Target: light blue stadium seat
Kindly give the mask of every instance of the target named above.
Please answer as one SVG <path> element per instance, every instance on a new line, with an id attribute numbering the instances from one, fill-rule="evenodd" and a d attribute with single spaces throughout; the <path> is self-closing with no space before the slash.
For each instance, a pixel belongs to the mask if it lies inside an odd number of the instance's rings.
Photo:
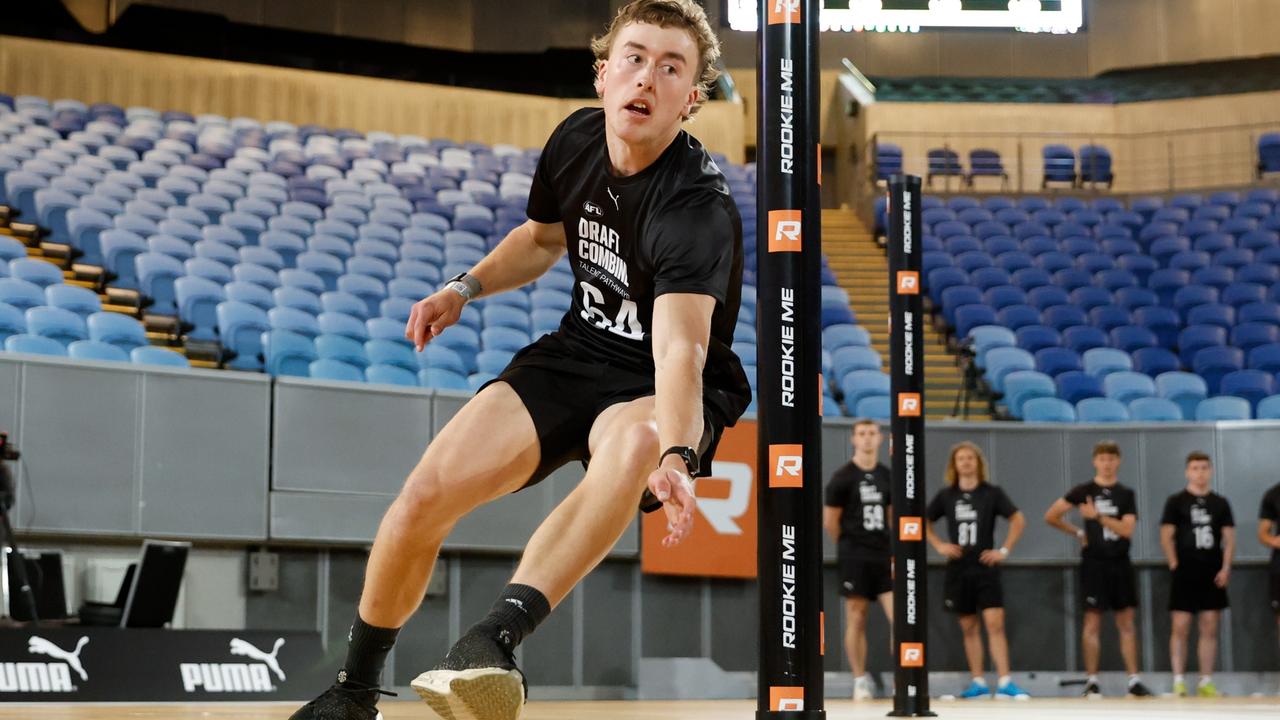
<path id="1" fill-rule="evenodd" d="M 401 343 L 388 340 L 375 339 L 365 343 L 365 349 L 370 365 L 387 365 L 399 367 L 411 373 L 415 373 L 420 369 L 416 355 L 413 349 Z M 417 385 L 416 375 L 414 384 Z"/>
<path id="2" fill-rule="evenodd" d="M 165 348 L 150 346 L 141 346 L 133 349 L 130 353 L 130 359 L 134 364 L 189 368 L 190 364 L 189 360 L 181 353 Z"/>
<path id="3" fill-rule="evenodd" d="M 1184 419 L 1182 411 L 1178 405 L 1172 401 L 1164 398 L 1153 397 L 1137 398 L 1129 403 L 1129 411 L 1132 420 L 1136 422 L 1157 422 L 1180 421 Z"/>
<path id="4" fill-rule="evenodd" d="M 260 341 L 265 362 L 265 369 L 268 374 L 278 376 L 308 377 L 310 373 L 310 365 L 319 358 L 314 338 L 286 330 L 275 329 L 261 333 Z"/>
<path id="5" fill-rule="evenodd" d="M 86 321 L 89 339 L 112 344 L 129 353 L 136 347 L 149 345 L 145 328 L 140 321 L 122 314 L 111 312 L 100 312 L 89 316 Z"/>
<path id="6" fill-rule="evenodd" d="M 1272 419 L 1270 420 L 1280 419 L 1280 395 L 1273 395 L 1264 399 L 1258 404 L 1257 413 L 1257 419 Z"/>
<path id="7" fill-rule="evenodd" d="M 55 284 L 45 288 L 46 305 L 71 311 L 84 318 L 102 309 L 100 298 L 96 292 L 79 286 L 60 284 Z"/>
<path id="8" fill-rule="evenodd" d="M 129 356 L 124 350 L 114 345 L 92 340 L 79 340 L 71 343 L 67 348 L 69 357 L 76 359 L 102 361 L 129 362 Z"/>
<path id="9" fill-rule="evenodd" d="M 505 326 L 486 326 L 480 335 L 481 339 L 481 347 L 486 350 L 503 350 L 515 352 L 523 348 L 531 342 L 528 332 Z"/>
<path id="10" fill-rule="evenodd" d="M 1004 378 L 1011 372 L 1023 370 L 1033 370 L 1035 366 L 1034 357 L 1028 352 L 1020 348 L 1012 347 L 996 347 L 986 352 L 987 379 L 992 388 L 997 392 L 1004 392 Z"/>
<path id="11" fill-rule="evenodd" d="M 1252 418 L 1252 409 L 1248 400 L 1243 398 L 1227 396 L 1219 396 L 1201 400 L 1196 407 L 1195 416 L 1196 421 L 1212 421 L 1247 420 Z"/>
<path id="12" fill-rule="evenodd" d="M 348 336 L 332 334 L 322 334 L 315 339 L 314 345 L 319 358 L 337 360 L 363 369 L 368 367 L 370 360 L 365 343 Z M 380 340 L 371 342 L 385 343 L 395 345 L 389 341 Z M 408 349 L 403 346 L 397 346 L 403 349 Z"/>
<path id="13" fill-rule="evenodd" d="M 876 395 L 862 398 L 855 407 L 854 412 L 856 417 L 878 420 L 890 420 L 891 407 L 889 395 Z"/>
<path id="14" fill-rule="evenodd" d="M 4 340 L 4 347 L 7 352 L 44 355 L 65 357 L 67 353 L 66 347 L 59 341 L 46 337 L 26 333 L 11 335 Z"/>
<path id="15" fill-rule="evenodd" d="M 63 283 L 63 274 L 61 269 L 49 262 L 33 258 L 23 257 L 9 261 L 8 272 L 10 278 L 26 281 L 42 288 Z"/>
<path id="16" fill-rule="evenodd" d="M 271 330 L 267 313 L 258 308 L 246 303 L 228 301 L 219 304 L 216 311 L 221 342 L 224 347 L 238 354 L 227 366 L 236 369 L 258 370 L 262 368 L 262 362 L 259 356 L 262 352 L 261 338 L 263 333 Z"/>
<path id="17" fill-rule="evenodd" d="M 1171 371 L 1159 374 L 1155 379 L 1158 396 L 1175 402 L 1182 412 L 1183 418 L 1187 420 L 1193 420 L 1196 416 L 1196 408 L 1202 400 L 1208 396 L 1208 388 L 1204 380 L 1197 374 L 1177 371 Z"/>
<path id="18" fill-rule="evenodd" d="M 358 367 L 335 360 L 323 359 L 309 363 L 309 376 L 316 379 L 336 381 L 359 382 L 364 382 L 364 373 Z"/>
<path id="19" fill-rule="evenodd" d="M 1027 401 L 1039 397 L 1056 397 L 1057 388 L 1052 378 L 1046 374 L 1032 370 L 1020 370 L 1009 373 L 1004 380 L 1004 401 L 1012 417 L 1019 419 L 1024 418 L 1024 406 Z"/>
<path id="20" fill-rule="evenodd" d="M 422 387 L 427 387 L 439 390 L 471 391 L 471 387 L 466 377 L 456 372 L 446 369 L 433 367 L 419 371 L 419 381 Z"/>
<path id="21" fill-rule="evenodd" d="M 1076 407 L 1078 422 L 1104 423 L 1127 422 L 1131 419 L 1130 413 L 1126 405 L 1119 401 L 1109 398 L 1088 398 L 1077 402 Z"/>
<path id="22" fill-rule="evenodd" d="M 296 287 L 283 287 L 271 291 L 272 307 L 286 307 L 301 310 L 312 315 L 318 315 L 325 310 L 318 295 L 312 292 Z"/>
<path id="23" fill-rule="evenodd" d="M 1098 378 L 1104 378 L 1113 372 L 1129 371 L 1133 370 L 1133 361 L 1129 354 L 1113 348 L 1097 347 L 1085 351 L 1082 356 L 1084 371 Z"/>
<path id="24" fill-rule="evenodd" d="M 1118 371 L 1106 375 L 1103 381 L 1104 392 L 1107 397 L 1118 401 L 1127 404 L 1138 398 L 1155 396 L 1157 392 L 1155 382 L 1147 375 L 1141 373 L 1128 371 Z"/>
<path id="25" fill-rule="evenodd" d="M 473 392 L 479 392 L 485 384 L 497 378 L 489 373 L 478 372 L 470 374 L 467 378 L 468 385 Z"/>
<path id="26" fill-rule="evenodd" d="M 216 313 L 217 305 L 226 299 L 223 285 L 201 277 L 187 276 L 178 279 L 173 283 L 179 318 L 193 327 L 187 333 L 190 338 L 200 340 L 212 340 L 216 335 L 217 318 Z"/>
<path id="27" fill-rule="evenodd" d="M 1055 397 L 1036 397 L 1026 402 L 1024 406 L 1024 421 L 1032 422 L 1075 423 L 1077 418 L 1074 407 L 1065 401 Z"/>
<path id="28" fill-rule="evenodd" d="M 183 263 L 177 259 L 157 253 L 146 252 L 134 256 L 135 274 L 138 280 L 138 288 L 142 294 L 152 299 L 154 312 L 164 314 L 172 314 L 176 312 L 174 289 L 174 280 L 187 274 Z"/>
<path id="29" fill-rule="evenodd" d="M 399 366 L 384 364 L 376 364 L 370 366 L 366 371 L 366 380 L 370 383 L 414 387 L 419 387 L 419 381 L 414 372 Z"/>
<path id="30" fill-rule="evenodd" d="M 77 340 L 83 340 L 89 337 L 84 319 L 70 311 L 54 307 L 43 306 L 32 308 L 26 311 L 26 320 L 28 333 L 54 339 L 65 346 Z"/>
<path id="31" fill-rule="evenodd" d="M 846 406 L 856 407 L 863 398 L 879 395 L 889 396 L 890 392 L 890 379 L 888 375 L 878 370 L 865 369 L 848 372 L 840 381 L 840 387 L 845 399 Z"/>

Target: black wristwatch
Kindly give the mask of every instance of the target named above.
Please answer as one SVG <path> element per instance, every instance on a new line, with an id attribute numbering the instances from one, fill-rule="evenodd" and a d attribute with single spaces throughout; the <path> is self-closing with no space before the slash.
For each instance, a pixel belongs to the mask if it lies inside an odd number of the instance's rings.
<path id="1" fill-rule="evenodd" d="M 470 274 L 463 272 L 451 278 L 443 286 L 453 290 L 463 297 L 465 301 L 470 301 L 479 295 L 482 290 L 479 280 Z"/>
<path id="2" fill-rule="evenodd" d="M 664 451 L 660 457 L 659 465 L 666 456 L 674 454 L 679 456 L 684 462 L 689 474 L 690 478 L 696 477 L 700 468 L 700 461 L 697 452 L 694 448 L 686 446 L 673 446 Z"/>

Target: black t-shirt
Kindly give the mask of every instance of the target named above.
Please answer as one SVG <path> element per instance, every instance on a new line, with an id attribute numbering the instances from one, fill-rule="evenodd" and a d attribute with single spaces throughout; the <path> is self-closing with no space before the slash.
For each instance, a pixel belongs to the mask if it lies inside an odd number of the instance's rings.
<path id="1" fill-rule="evenodd" d="M 1271 521 L 1273 534 L 1280 534 L 1280 484 L 1276 484 L 1266 493 L 1261 503 L 1259 518 Z M 1274 573 L 1280 573 L 1280 549 L 1273 549 L 1271 555 L 1270 570 Z"/>
<path id="2" fill-rule="evenodd" d="M 1074 506 L 1083 506 L 1088 498 L 1092 498 L 1095 506 L 1100 515 L 1119 519 L 1131 514 L 1136 515 L 1136 497 L 1133 490 L 1118 483 L 1106 488 L 1092 481 L 1073 487 L 1063 498 Z M 1091 558 L 1110 559 L 1128 558 L 1131 544 L 1129 540 L 1104 527 L 1097 519 L 1084 519 L 1087 545 L 1082 549 L 1082 556 Z"/>
<path id="3" fill-rule="evenodd" d="M 1234 527 L 1233 515 L 1228 501 L 1222 496 L 1212 492 L 1204 496 L 1197 496 L 1184 489 L 1170 496 L 1166 502 L 1161 519 L 1161 525 L 1174 525 L 1176 552 L 1180 564 L 1189 561 L 1207 565 L 1220 566 L 1223 559 L 1221 537 L 1223 527 Z"/>
<path id="4" fill-rule="evenodd" d="M 572 113 L 553 133 L 542 152 L 532 183 L 527 208 L 528 218 L 543 223 L 562 222 L 566 231 L 568 256 L 575 280 L 572 304 L 558 331 L 579 357 L 643 375 L 654 375 L 651 333 L 655 298 L 666 293 L 696 293 L 716 299 L 704 372 L 704 397 L 732 424 L 750 403 L 751 391 L 739 360 L 730 349 L 740 304 L 744 252 L 740 219 L 725 178 L 700 143 L 682 130 L 656 161 L 635 175 L 620 177 L 613 174 L 607 151 L 603 110 L 586 108 Z"/>
<path id="5" fill-rule="evenodd" d="M 890 544 L 890 532 L 888 526 L 889 507 L 891 503 L 891 478 L 889 469 L 882 464 L 878 464 L 870 471 L 864 470 L 850 461 L 833 474 L 825 493 L 825 505 L 842 509 L 840 536 L 841 549 L 861 556 L 887 557 Z"/>
<path id="6" fill-rule="evenodd" d="M 930 522 L 935 522 L 943 517 L 947 519 L 949 541 L 965 550 L 961 561 L 977 562 L 982 552 L 995 548 L 994 537 L 996 517 L 1010 518 L 1019 511 L 1001 488 L 987 483 L 982 483 L 972 491 L 963 491 L 957 485 L 942 488 L 927 506 L 927 517 Z"/>

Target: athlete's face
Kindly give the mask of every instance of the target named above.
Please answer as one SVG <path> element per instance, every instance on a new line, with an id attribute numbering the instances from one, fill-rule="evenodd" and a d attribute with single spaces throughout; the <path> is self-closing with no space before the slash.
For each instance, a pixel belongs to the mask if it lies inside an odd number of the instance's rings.
<path id="1" fill-rule="evenodd" d="M 1102 478 L 1110 479 L 1116 477 L 1121 460 L 1119 456 L 1109 453 L 1101 453 L 1093 457 L 1093 463 L 1097 475 Z"/>
<path id="2" fill-rule="evenodd" d="M 852 444 L 856 453 L 869 454 L 877 453 L 882 440 L 882 436 L 878 426 L 871 424 L 860 424 L 855 427 L 852 436 Z"/>
<path id="3" fill-rule="evenodd" d="M 1197 460 L 1187 464 L 1185 472 L 1189 486 L 1201 491 L 1207 490 L 1210 484 L 1212 477 L 1212 466 L 1210 462 L 1201 460 Z"/>
<path id="4" fill-rule="evenodd" d="M 627 144 L 646 144 L 673 137 L 683 119 L 688 116 L 697 99 L 696 83 L 699 72 L 699 56 L 697 44 L 689 31 L 674 27 L 665 28 L 645 23 L 633 23 L 622 28 L 614 40 L 609 58 L 597 68 L 596 90 L 603 100 L 607 128 Z"/>
<path id="5" fill-rule="evenodd" d="M 978 460 L 976 454 L 970 449 L 966 448 L 962 448 L 956 451 L 954 458 L 957 474 L 961 476 L 973 476 L 977 474 L 978 470 Z"/>

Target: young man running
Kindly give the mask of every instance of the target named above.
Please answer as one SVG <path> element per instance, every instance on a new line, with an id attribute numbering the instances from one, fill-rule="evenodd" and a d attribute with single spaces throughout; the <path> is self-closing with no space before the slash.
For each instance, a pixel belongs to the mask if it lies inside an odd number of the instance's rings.
<path id="1" fill-rule="evenodd" d="M 873 698 L 872 687 L 866 672 L 867 647 L 865 633 L 869 604 L 877 601 L 883 609 L 891 627 L 893 615 L 892 582 L 889 527 L 892 523 L 890 470 L 878 461 L 878 451 L 883 437 L 877 422 L 861 418 L 854 424 L 851 437 L 854 454 L 853 459 L 834 473 L 827 487 L 823 519 L 825 528 L 837 545 L 842 595 L 845 599 L 846 619 L 845 646 L 854 678 L 853 700 L 869 700 Z"/>
<path id="2" fill-rule="evenodd" d="M 567 251 L 576 282 L 572 306 L 557 330 L 520 351 L 498 378 L 481 389 L 435 437 L 382 521 L 372 550 L 346 661 L 334 686 L 293 715 L 293 720 L 374 720 L 383 666 L 400 629 L 419 606 L 441 544 L 459 518 L 486 502 L 537 483 L 566 462 L 591 460 L 583 479 L 533 534 L 514 576 L 484 619 L 464 633 L 438 666 L 416 678 L 412 686 L 445 720 L 514 720 L 525 702 L 524 677 L 515 666 L 513 651 L 609 550 L 631 522 L 646 490 L 663 503 L 671 531 L 662 542 L 669 548 L 688 536 L 695 503 L 691 478 L 708 468 L 721 430 L 736 421 L 751 399 L 740 362 L 729 349 L 739 306 L 743 255 L 740 220 L 724 178 L 700 143 L 680 127 L 697 110 L 715 76 L 719 47 L 702 8 L 692 0 L 637 0 L 620 9 L 605 35 L 595 40 L 596 86 L 604 108 L 577 110 L 554 131 L 541 155 L 528 202 L 528 222 L 514 230 L 478 265 L 414 306 L 405 333 L 420 349 L 456 322 L 466 301 L 522 287 L 547 271 Z"/>
<path id="3" fill-rule="evenodd" d="M 1129 554 L 1132 535 L 1136 526 L 1136 501 L 1134 491 L 1118 482 L 1118 471 L 1122 458 L 1119 446 L 1113 442 L 1101 442 L 1094 446 L 1092 460 L 1096 475 L 1091 481 L 1074 487 L 1063 497 L 1054 502 L 1044 516 L 1048 524 L 1078 539 L 1082 547 L 1079 577 L 1084 608 L 1084 619 L 1081 636 L 1087 680 L 1083 695 L 1090 699 L 1101 699 L 1102 693 L 1098 678 L 1101 624 L 1104 613 L 1111 611 L 1120 637 L 1120 648 L 1128 675 L 1127 694 L 1132 697 L 1146 697 L 1152 694 L 1141 681 L 1138 671 L 1138 646 L 1134 618 L 1137 603 L 1136 578 Z M 1084 522 L 1083 530 L 1065 522 L 1062 517 L 1072 509 L 1078 509 Z"/>
<path id="4" fill-rule="evenodd" d="M 951 449 L 945 476 L 947 486 L 938 492 L 927 507 L 926 537 L 937 552 L 947 558 L 944 597 L 944 606 L 958 617 L 972 680 L 960 697 L 964 699 L 988 698 L 992 695 L 984 676 L 984 657 L 981 630 L 984 624 L 992 657 L 997 669 L 998 683 L 994 696 L 998 699 L 1027 699 L 1030 695 L 1011 680 L 999 564 L 1007 559 L 1025 527 L 1025 518 L 1001 488 L 988 484 L 986 460 L 974 443 L 962 442 Z M 996 517 L 1006 518 L 1009 526 L 1005 542 L 996 549 L 994 538 Z M 946 517 L 950 542 L 943 540 L 934 530 L 934 523 Z"/>
<path id="5" fill-rule="evenodd" d="M 1192 452 L 1187 456 L 1185 468 L 1187 488 L 1168 498 L 1161 517 L 1160 542 L 1172 574 L 1170 605 L 1172 619 L 1170 650 L 1174 696 L 1186 696 L 1185 672 L 1187 656 L 1187 643 L 1193 616 L 1198 615 L 1198 655 L 1200 678 L 1196 694 L 1202 697 L 1218 697 L 1218 692 L 1211 678 L 1217 652 L 1220 612 L 1229 605 L 1226 590 L 1229 580 L 1235 545 L 1234 521 L 1229 501 L 1210 490 L 1213 470 L 1209 456 L 1202 452 Z"/>

